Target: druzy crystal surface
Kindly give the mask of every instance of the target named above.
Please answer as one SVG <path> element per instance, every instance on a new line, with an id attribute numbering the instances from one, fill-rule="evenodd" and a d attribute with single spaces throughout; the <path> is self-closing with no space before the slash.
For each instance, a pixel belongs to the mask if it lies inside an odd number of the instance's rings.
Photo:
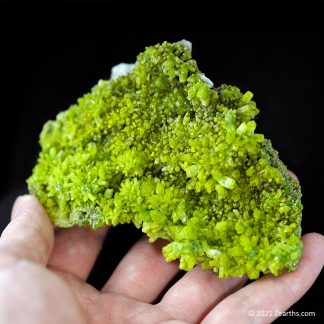
<path id="1" fill-rule="evenodd" d="M 180 259 L 180 269 L 189 270 L 199 263 L 203 269 L 212 268 L 221 278 L 246 275 L 250 278 L 256 278 L 262 273 L 280 274 L 282 270 L 294 271 L 300 258 L 302 249 L 300 221 L 302 213 L 301 194 L 299 183 L 288 175 L 287 168 L 280 160 L 270 141 L 256 131 L 255 117 L 259 111 L 249 91 L 242 93 L 236 86 L 222 85 L 214 86 L 198 68 L 196 61 L 192 59 L 188 42 L 164 43 L 148 47 L 138 55 L 136 63 L 122 75 L 115 75 L 109 80 L 102 80 L 66 111 L 59 113 L 55 121 L 50 121 L 45 124 L 40 137 L 41 150 L 38 161 L 28 182 L 30 192 L 39 198 L 53 223 L 60 227 L 89 226 L 95 228 L 126 223 L 132 223 L 148 235 L 151 242 L 161 237 L 169 242 L 162 250 L 167 261 Z"/>

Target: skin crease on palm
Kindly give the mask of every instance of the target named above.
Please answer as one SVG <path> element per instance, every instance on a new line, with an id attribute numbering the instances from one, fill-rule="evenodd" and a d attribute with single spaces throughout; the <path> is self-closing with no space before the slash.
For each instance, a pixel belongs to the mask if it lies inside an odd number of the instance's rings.
<path id="1" fill-rule="evenodd" d="M 197 267 L 187 273 L 170 288 L 158 303 L 153 303 L 179 271 L 177 262 L 165 263 L 160 249 L 165 243 L 161 241 L 152 244 L 144 237 L 132 247 L 120 263 L 101 291 L 87 284 L 86 280 L 101 248 L 108 229 L 93 230 L 84 228 L 54 229 L 44 210 L 35 197 L 27 195 L 17 198 L 12 211 L 11 221 L 0 237 L 0 323 L 67 323 L 154 323 L 250 323 L 270 323 L 277 317 L 263 317 L 251 316 L 250 310 L 262 310 L 274 314 L 278 311 L 285 311 L 305 294 L 315 281 L 324 264 L 324 237 L 316 233 L 303 235 L 304 251 L 296 271 L 284 274 L 278 277 L 267 275 L 245 286 L 246 278 L 219 279 L 214 273 Z"/>

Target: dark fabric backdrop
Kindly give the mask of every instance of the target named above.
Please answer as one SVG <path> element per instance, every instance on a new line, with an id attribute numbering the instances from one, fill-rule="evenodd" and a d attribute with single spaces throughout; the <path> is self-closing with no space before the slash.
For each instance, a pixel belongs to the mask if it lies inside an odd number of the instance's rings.
<path id="1" fill-rule="evenodd" d="M 12 202 L 18 194 L 26 191 L 25 181 L 36 162 L 38 150 L 38 136 L 44 123 L 49 119 L 53 119 L 59 111 L 67 109 L 77 98 L 88 91 L 100 78 L 109 78 L 111 66 L 123 62 L 134 62 L 137 54 L 147 46 L 166 40 L 175 41 L 185 38 L 193 42 L 193 55 L 202 71 L 217 85 L 224 83 L 236 85 L 243 91 L 251 90 L 261 112 L 257 118 L 258 130 L 271 140 L 286 165 L 298 175 L 302 186 L 304 210 L 302 223 L 303 233 L 314 231 L 323 232 L 323 176 L 322 172 L 323 158 L 322 114 L 324 99 L 323 33 L 321 29 L 321 14 L 323 7 L 320 3 L 302 2 L 251 3 L 171 2 L 139 2 L 100 3 L 52 4 L 1 3 L 0 21 L 0 75 L 2 83 L 0 92 L 1 122 L 0 133 L 1 137 L 0 210 L 0 233 L 8 221 Z M 107 242 L 97 266 L 88 280 L 100 287 L 120 258 L 141 234 L 130 226 L 119 226 L 110 233 L 111 243 Z M 323 313 L 321 307 L 323 298 L 322 279 L 291 309 L 297 311 L 316 311 L 318 321 Z M 109 244 L 119 248 L 109 249 Z"/>

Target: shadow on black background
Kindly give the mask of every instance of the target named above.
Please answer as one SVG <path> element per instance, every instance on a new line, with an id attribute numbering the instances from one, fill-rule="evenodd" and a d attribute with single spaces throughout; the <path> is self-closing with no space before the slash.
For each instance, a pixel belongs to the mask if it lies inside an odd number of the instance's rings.
<path id="1" fill-rule="evenodd" d="M 323 178 L 321 171 L 323 160 L 322 110 L 324 102 L 323 34 L 320 28 L 322 5 L 313 3 L 249 3 L 171 2 L 91 4 L 73 2 L 69 4 L 1 4 L 1 32 L 0 75 L 2 83 L 0 100 L 1 110 L 1 182 L 0 193 L 2 198 L 0 224 L 2 229 L 8 221 L 10 207 L 15 196 L 25 190 L 25 179 L 29 176 L 37 158 L 38 147 L 38 136 L 45 121 L 54 118 L 59 111 L 67 109 L 78 97 L 85 93 L 102 78 L 110 78 L 110 67 L 121 62 L 134 62 L 138 53 L 144 50 L 145 46 L 168 40 L 172 42 L 185 38 L 193 42 L 193 55 L 202 71 L 217 85 L 224 83 L 236 85 L 243 91 L 251 90 L 261 112 L 257 119 L 258 131 L 270 139 L 287 166 L 298 175 L 302 186 L 304 210 L 302 224 L 304 233 L 315 231 L 323 232 L 322 188 Z M 113 240 L 112 246 L 119 246 L 119 250 L 105 248 L 89 280 L 99 288 L 122 255 L 139 236 L 139 232 L 126 226 L 115 229 L 110 235 Z M 324 294 L 320 292 L 323 279 L 319 279 L 309 292 L 290 309 L 297 311 L 315 311 L 317 315 L 312 321 L 319 320 L 323 312 L 321 308 Z M 109 267 L 104 260 L 112 260 Z"/>

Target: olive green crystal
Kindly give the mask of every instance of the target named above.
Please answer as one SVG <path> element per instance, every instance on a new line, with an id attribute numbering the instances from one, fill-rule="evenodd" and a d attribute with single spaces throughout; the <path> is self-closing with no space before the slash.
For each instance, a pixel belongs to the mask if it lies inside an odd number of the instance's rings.
<path id="1" fill-rule="evenodd" d="M 261 273 L 279 274 L 284 270 L 293 271 L 296 267 L 302 253 L 301 229 L 300 225 L 302 212 L 301 193 L 298 181 L 290 178 L 287 170 L 268 140 L 261 134 L 255 133 L 256 123 L 253 118 L 259 113 L 250 91 L 242 94 L 237 87 L 224 85 L 214 88 L 207 78 L 199 71 L 196 61 L 192 59 L 189 45 L 184 41 L 171 44 L 167 42 L 146 48 L 138 57 L 133 69 L 127 74 L 101 81 L 67 110 L 58 114 L 57 119 L 46 123 L 40 136 L 41 151 L 32 175 L 27 181 L 30 192 L 39 198 L 53 223 L 59 227 L 88 226 L 95 228 L 132 222 L 137 227 L 147 234 L 151 242 L 162 237 L 170 242 L 162 250 L 167 261 L 179 259 L 181 269 L 190 270 L 198 263 L 205 269 L 211 268 L 222 278 L 247 274 L 250 279 L 258 278 Z"/>

